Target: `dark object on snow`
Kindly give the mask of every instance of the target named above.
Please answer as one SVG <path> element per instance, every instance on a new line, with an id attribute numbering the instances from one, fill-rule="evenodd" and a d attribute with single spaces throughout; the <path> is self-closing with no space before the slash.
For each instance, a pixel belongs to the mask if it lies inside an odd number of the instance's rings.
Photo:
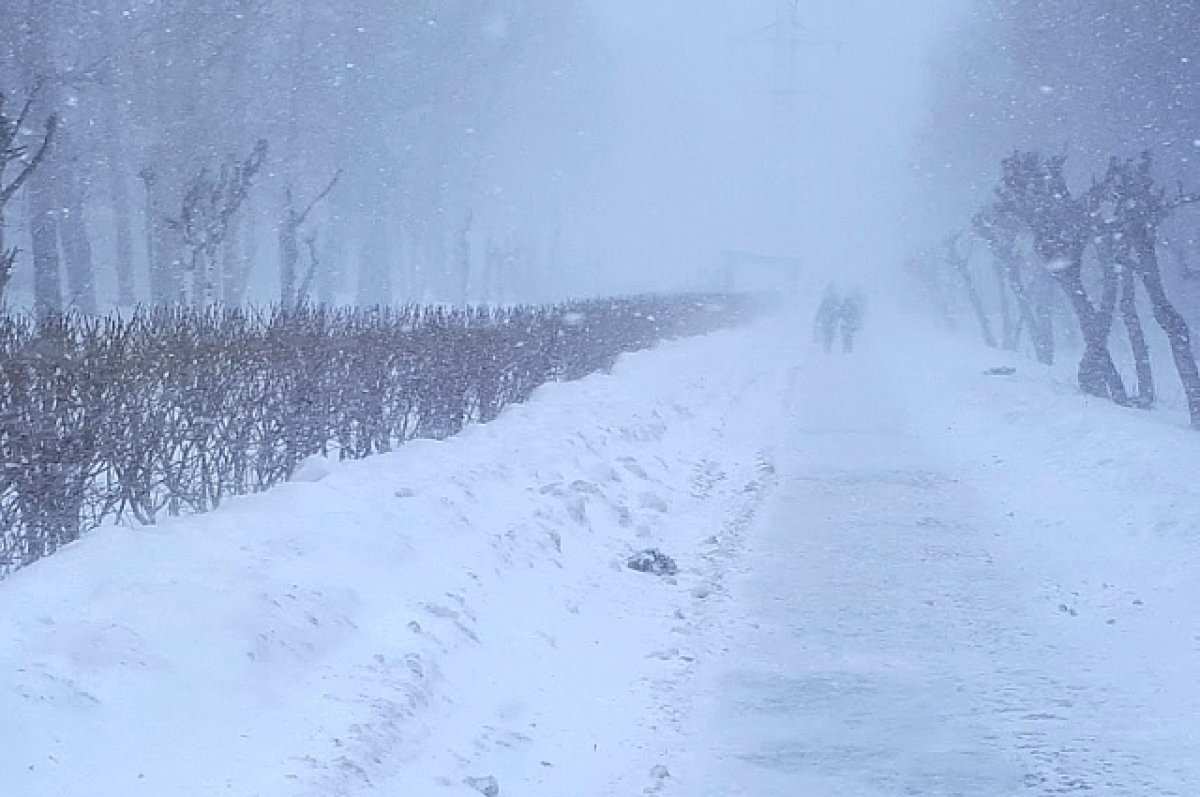
<path id="1" fill-rule="evenodd" d="M 465 779 L 464 784 L 469 787 L 477 791 L 486 797 L 498 797 L 500 790 L 496 778 L 492 776 L 484 777 L 469 777 Z"/>
<path id="2" fill-rule="evenodd" d="M 984 371 L 984 375 L 1003 376 L 1009 376 L 1016 373 L 1016 368 L 1008 366 L 1002 366 L 990 368 Z"/>
<path id="3" fill-rule="evenodd" d="M 679 571 L 674 560 L 657 549 L 646 549 L 636 554 L 628 560 L 627 565 L 630 569 L 659 576 L 674 576 Z"/>

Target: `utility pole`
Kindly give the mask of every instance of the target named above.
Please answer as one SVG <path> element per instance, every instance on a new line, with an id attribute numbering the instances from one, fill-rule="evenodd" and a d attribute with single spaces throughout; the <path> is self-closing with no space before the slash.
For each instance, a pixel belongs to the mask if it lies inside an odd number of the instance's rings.
<path id="1" fill-rule="evenodd" d="M 763 121 L 763 147 L 762 151 L 767 205 L 763 209 L 763 220 L 768 226 L 762 231 L 767 237 L 760 243 L 779 255 L 792 254 L 798 245 L 802 223 L 800 194 L 803 181 L 800 168 L 802 139 L 800 120 L 800 103 L 801 83 L 800 66 L 802 39 L 800 0 L 771 0 L 774 4 L 774 19 L 767 28 L 761 45 L 769 49 L 770 57 L 764 64 L 770 71 L 764 78 L 768 94 Z"/>
<path id="2" fill-rule="evenodd" d="M 799 54 L 801 39 L 799 0 L 776 0 L 776 15 L 773 27 L 774 65 L 774 85 L 776 124 L 785 131 L 794 130 L 798 105 L 799 81 Z"/>
<path id="3" fill-rule="evenodd" d="M 842 49 L 835 31 L 823 34 L 813 29 L 812 24 L 823 25 L 820 12 L 806 24 L 805 17 L 815 4 L 810 0 L 802 9 L 801 0 L 772 0 L 775 18 L 763 31 L 762 46 L 771 48 L 770 75 L 763 76 L 770 93 L 769 106 L 764 117 L 764 165 L 767 169 L 772 210 L 767 214 L 771 228 L 769 233 L 783 252 L 795 251 L 801 244 L 807 223 L 803 207 L 813 204 L 804 197 L 804 191 L 813 190 L 804 165 L 821 156 L 803 152 L 806 126 L 817 125 L 833 98 L 831 87 L 822 85 L 822 61 L 826 58 L 836 58 Z"/>

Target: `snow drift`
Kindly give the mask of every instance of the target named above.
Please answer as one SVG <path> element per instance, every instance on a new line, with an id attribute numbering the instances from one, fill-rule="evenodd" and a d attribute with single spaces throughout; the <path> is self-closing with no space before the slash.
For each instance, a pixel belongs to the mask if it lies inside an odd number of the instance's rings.
<path id="1" fill-rule="evenodd" d="M 238 498 L 212 513 L 140 528 L 106 527 L 0 583 L 0 748 L 0 791 L 13 795 L 266 795 L 487 792 L 493 779 L 505 793 L 569 794 L 584 783 L 632 792 L 665 776 L 656 766 L 672 724 L 648 720 L 645 705 L 670 705 L 672 691 L 695 663 L 688 644 L 722 591 L 722 558 L 733 553 L 772 473 L 770 446 L 788 376 L 759 330 L 720 333 L 624 357 L 611 374 L 539 388 L 530 404 L 508 407 L 497 421 L 445 441 L 414 441 L 395 453 L 339 464 L 310 459 L 290 482 L 262 495 Z M 658 548 L 679 563 L 678 576 L 657 576 L 627 568 L 630 555 Z"/>

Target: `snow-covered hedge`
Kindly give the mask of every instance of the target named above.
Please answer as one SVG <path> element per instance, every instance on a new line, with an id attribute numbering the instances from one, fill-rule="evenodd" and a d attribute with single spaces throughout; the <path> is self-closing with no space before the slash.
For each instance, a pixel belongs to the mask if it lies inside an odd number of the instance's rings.
<path id="1" fill-rule="evenodd" d="M 353 459 L 388 450 L 408 439 L 447 437 L 468 423 L 492 420 L 506 404 L 525 400 L 538 385 L 552 380 L 573 379 L 609 366 L 620 353 L 646 347 L 666 338 L 701 333 L 736 322 L 749 310 L 745 297 L 685 294 L 582 301 L 553 306 L 475 309 L 409 306 L 395 309 L 352 310 L 309 307 L 263 314 L 231 309 L 197 312 L 179 309 L 146 311 L 129 318 L 0 318 L 0 575 L 49 554 L 101 522 L 129 520 L 152 524 L 159 515 L 209 511 L 229 496 L 260 491 L 289 478 L 304 459 L 317 454 Z"/>

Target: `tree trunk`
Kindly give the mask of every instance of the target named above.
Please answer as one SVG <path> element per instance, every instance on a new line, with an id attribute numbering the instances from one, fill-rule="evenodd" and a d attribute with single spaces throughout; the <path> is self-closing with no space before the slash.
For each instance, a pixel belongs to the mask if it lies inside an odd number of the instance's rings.
<path id="1" fill-rule="evenodd" d="M 37 302 L 42 308 L 63 307 L 61 278 L 57 273 L 61 265 L 67 279 L 69 305 L 89 314 L 96 313 L 96 303 L 91 246 L 84 218 L 83 187 L 80 177 L 74 123 L 68 108 L 68 120 L 60 124 L 56 145 L 32 179 L 31 200 L 36 220 L 35 263 L 40 263 L 42 293 Z M 66 107 L 53 53 L 56 34 L 69 17 L 60 17 L 56 14 L 62 10 L 49 3 L 31 3 L 28 17 L 26 58 L 32 85 L 44 81 L 41 102 L 53 110 Z"/>
<path id="2" fill-rule="evenodd" d="M 1110 399 L 1118 405 L 1125 406 L 1129 401 L 1120 376 L 1112 360 L 1108 347 L 1109 326 L 1104 323 L 1102 313 L 1093 306 L 1086 294 L 1082 279 L 1082 252 L 1080 251 L 1066 268 L 1056 269 L 1053 273 L 1067 297 L 1077 318 L 1085 344 L 1085 350 L 1081 359 L 1078 372 L 1078 381 L 1080 388 L 1085 394 Z"/>
<path id="3" fill-rule="evenodd" d="M 1151 303 L 1155 319 L 1168 338 L 1175 365 L 1184 389 L 1192 428 L 1200 430 L 1200 378 L 1190 340 L 1190 331 L 1184 318 L 1174 307 L 1167 296 L 1161 277 L 1153 234 L 1148 232 L 1138 236 L 1137 245 L 1138 259 L 1137 268 Z"/>
<path id="4" fill-rule="evenodd" d="M 5 310 L 5 293 L 15 267 L 15 252 L 11 252 L 6 248 L 5 239 L 5 227 L 3 211 L 3 207 L 0 207 L 0 313 Z"/>
<path id="5" fill-rule="evenodd" d="M 144 226 L 143 231 L 150 302 L 160 302 L 159 293 L 158 276 L 156 271 L 157 255 L 155 244 L 152 198 L 153 190 L 151 184 L 154 178 L 149 172 L 144 171 L 140 174 L 145 191 L 145 204 L 143 216 Z"/>
<path id="6" fill-rule="evenodd" d="M 996 279 L 1002 329 L 1001 330 L 1001 347 L 1007 351 L 1016 351 L 1019 343 L 1020 326 L 1014 322 L 1009 299 L 1008 290 L 1007 267 L 997 259 L 993 263 Z"/>
<path id="7" fill-rule="evenodd" d="M 1038 340 L 1035 340 L 1035 349 L 1043 354 L 1037 359 L 1044 364 L 1053 365 L 1056 347 L 1055 322 L 1055 311 L 1056 295 L 1053 282 L 1046 274 L 1038 272 L 1030 299 L 1036 320 L 1035 328 L 1038 333 Z"/>
<path id="8" fill-rule="evenodd" d="M 76 176 L 72 174 L 66 164 L 61 164 L 57 170 L 59 179 L 55 181 L 62 213 L 58 226 L 68 288 L 68 303 L 85 314 L 94 315 L 97 309 L 92 249 L 84 217 L 84 206 L 82 200 L 82 188 Z M 70 138 L 64 137 L 64 145 Z"/>
<path id="9" fill-rule="evenodd" d="M 1150 354 L 1136 306 L 1136 286 L 1134 270 L 1124 266 L 1121 271 L 1121 286 L 1120 311 L 1130 345 L 1135 365 L 1138 389 L 1134 404 L 1137 408 L 1148 409 L 1154 406 L 1156 398 Z"/>
<path id="10" fill-rule="evenodd" d="M 280 303 L 285 308 L 295 307 L 296 302 L 296 287 L 299 253 L 297 235 L 298 225 L 295 219 L 296 215 L 289 198 L 284 209 L 284 216 L 279 228 L 280 282 Z"/>
<path id="11" fill-rule="evenodd" d="M 500 255 L 499 249 L 493 241 L 489 240 L 485 248 L 485 252 L 482 264 L 482 272 L 480 281 L 482 286 L 482 297 L 484 301 L 494 302 L 498 299 L 495 287 Z"/>
<path id="12" fill-rule="evenodd" d="M 57 214 L 48 175 L 39 171 L 34 173 L 27 184 L 30 214 L 30 222 L 34 279 L 34 299 L 35 313 L 39 316 L 62 312 L 63 303 L 58 246 Z"/>
<path id="13" fill-rule="evenodd" d="M 455 266 L 458 272 L 458 282 L 457 291 L 459 304 L 465 306 L 471 301 L 471 230 L 473 222 L 473 215 L 472 211 L 467 211 L 457 231 L 455 242 Z"/>
<path id="14" fill-rule="evenodd" d="M 26 183 L 30 224 L 31 250 L 34 272 L 34 305 L 37 316 L 62 312 L 63 300 L 58 243 L 58 208 L 55 197 L 55 180 L 56 164 L 59 159 L 56 146 Z M 40 85 L 45 76 L 55 73 L 51 57 L 51 33 L 57 23 L 54 5 L 30 0 L 25 12 L 24 35 L 16 38 L 20 44 L 15 53 L 22 68 L 22 76 L 28 85 Z M 54 108 L 53 98 L 41 98 L 49 108 Z"/>
<path id="15" fill-rule="evenodd" d="M 242 213 L 235 213 L 230 219 L 228 228 L 221 247 L 219 274 L 217 278 L 218 294 L 222 303 L 228 306 L 236 276 L 242 270 Z M 251 209 L 247 207 L 244 212 L 250 213 Z"/>
<path id="16" fill-rule="evenodd" d="M 191 269 L 192 283 L 192 305 L 196 310 L 201 310 L 212 305 L 216 302 L 216 280 L 214 270 L 216 259 L 215 252 L 207 251 L 208 247 L 202 247 L 193 252 Z"/>
<path id="17" fill-rule="evenodd" d="M 985 344 L 991 348 L 997 348 L 996 340 L 991 328 L 987 314 L 970 273 L 967 262 L 963 258 L 951 257 L 952 265 L 963 281 L 966 289 L 969 301 L 977 318 Z"/>
<path id="18" fill-rule="evenodd" d="M 1014 251 L 994 247 L 993 252 L 1009 290 L 1013 293 L 1018 311 L 1018 329 L 1022 326 L 1028 328 L 1036 359 L 1040 364 L 1052 365 L 1054 357 L 1053 332 L 1051 319 L 1040 311 L 1042 307 L 1036 306 L 1022 278 L 1022 263 Z M 1005 289 L 1003 283 L 1000 287 L 1002 295 Z"/>
<path id="19" fill-rule="evenodd" d="M 1101 257 L 1099 264 L 1102 274 L 1102 283 L 1100 303 L 1096 310 L 1096 322 L 1106 329 L 1111 330 L 1117 307 L 1120 290 L 1120 267 L 1112 260 Z"/>
<path id="20" fill-rule="evenodd" d="M 122 167 L 114 164 L 110 160 L 110 195 L 113 206 L 116 242 L 117 302 L 119 306 L 130 307 L 136 304 L 137 300 L 134 273 L 132 217 L 129 190 Z"/>
<path id="21" fill-rule="evenodd" d="M 118 40 L 114 27 L 115 16 L 120 13 L 119 4 L 113 0 L 107 0 L 98 17 L 102 40 L 108 55 L 101 69 L 101 81 L 110 94 L 100 105 L 103 145 L 109 183 L 109 198 L 113 208 L 116 251 L 117 305 L 127 307 L 133 306 L 137 301 L 135 284 L 131 198 L 128 182 L 128 163 L 124 155 L 122 133 L 126 128 L 121 114 L 122 102 L 126 96 L 118 80 L 125 66 L 120 59 L 121 44 Z"/>
<path id="22" fill-rule="evenodd" d="M 152 299 L 155 304 L 164 305 L 180 304 L 184 298 L 184 267 L 181 236 L 170 224 L 170 208 L 173 197 L 167 186 L 167 182 L 159 175 L 151 173 L 144 179 L 146 187 L 147 244 L 150 257 L 149 270 Z"/>
<path id="23" fill-rule="evenodd" d="M 237 222 L 236 236 L 240 241 L 240 250 L 236 258 L 226 261 L 225 285 L 223 302 L 230 306 L 240 306 L 246 299 L 251 271 L 257 258 L 259 216 L 254 212 L 256 208 L 252 206 L 247 209 L 246 217 Z"/>

